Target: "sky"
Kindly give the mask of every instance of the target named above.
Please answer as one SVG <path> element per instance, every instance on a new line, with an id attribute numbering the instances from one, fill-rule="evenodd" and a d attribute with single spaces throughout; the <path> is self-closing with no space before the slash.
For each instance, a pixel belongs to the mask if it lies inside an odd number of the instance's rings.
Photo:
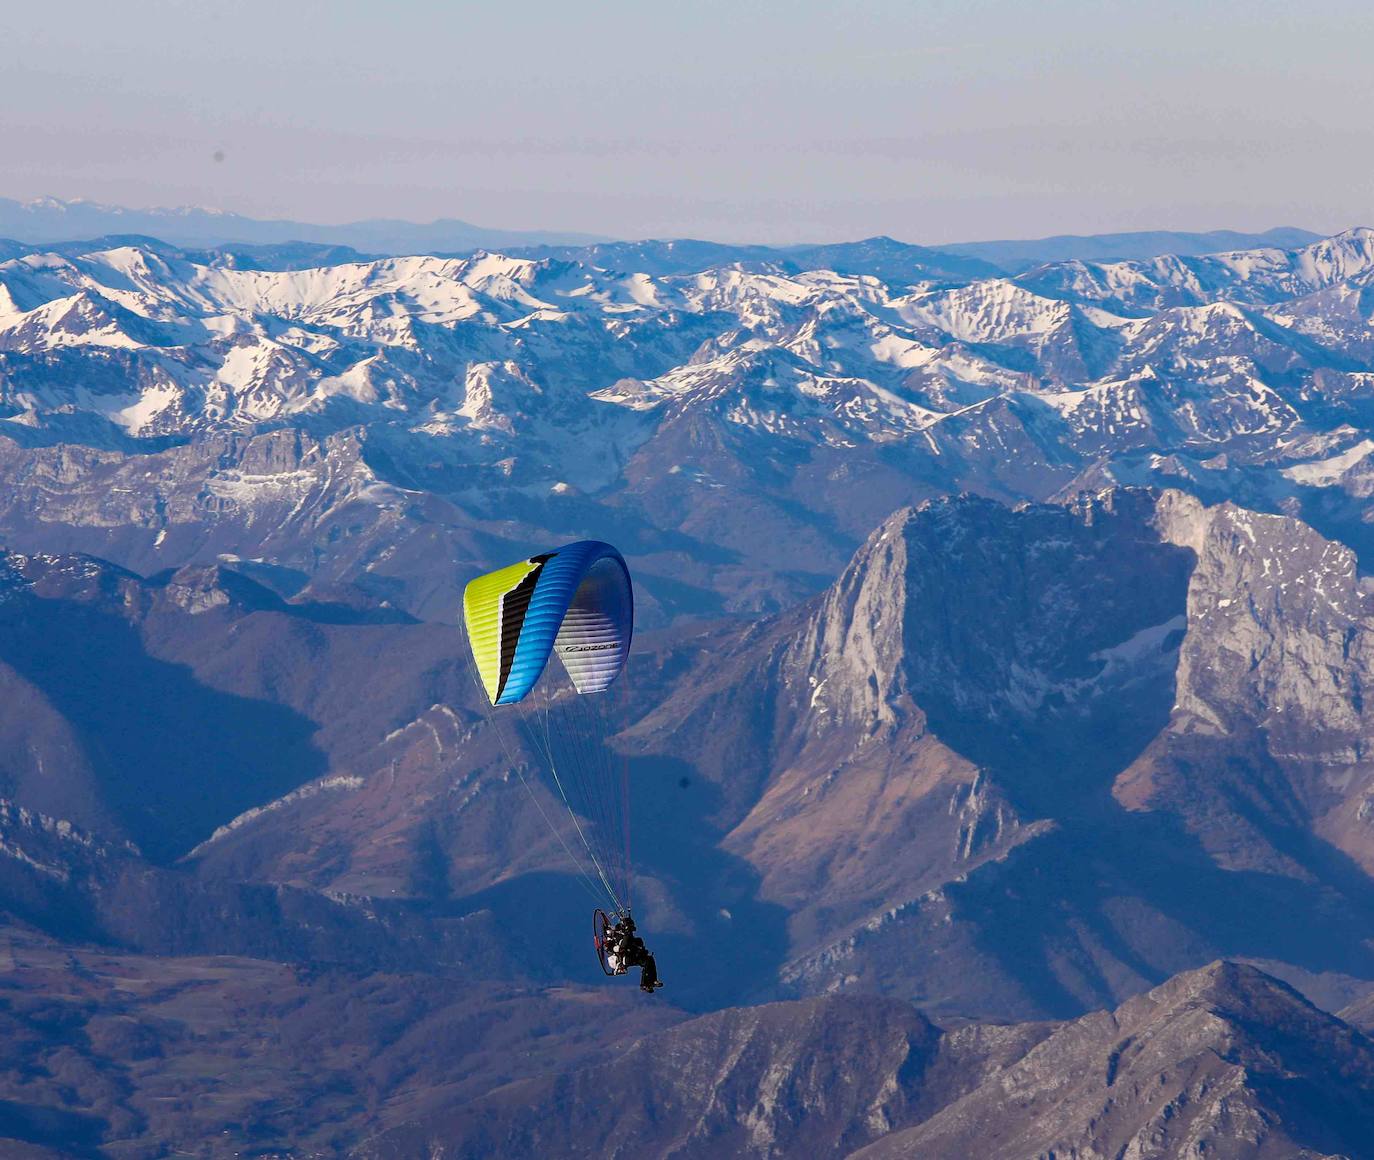
<path id="1" fill-rule="evenodd" d="M 1366 2 L 973 0 L 546 2 L 220 0 L 67 0 L 61 7 L 7 4 L 0 16 L 0 197 L 85 197 L 132 207 L 201 205 L 255 216 L 332 223 L 368 218 L 458 218 L 491 228 L 574 230 L 622 238 L 687 236 L 768 243 L 847 240 L 881 234 L 923 243 L 1144 229 L 1260 229 L 1289 224 L 1327 232 L 1374 221 L 1374 6 Z"/>

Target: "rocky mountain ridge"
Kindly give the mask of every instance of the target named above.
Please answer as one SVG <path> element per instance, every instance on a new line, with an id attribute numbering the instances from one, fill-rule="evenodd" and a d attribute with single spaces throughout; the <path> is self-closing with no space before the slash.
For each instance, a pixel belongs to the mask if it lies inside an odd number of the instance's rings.
<path id="1" fill-rule="evenodd" d="M 634 1045 L 615 1061 L 551 1078 L 524 1080 L 456 1109 L 393 1129 L 360 1147 L 357 1155 L 373 1160 L 422 1154 L 444 1159 L 488 1154 L 593 1156 L 781 1156 L 815 1154 L 960 1160 L 977 1154 L 1017 1160 L 1054 1156 L 1105 1157 L 1359 1158 L 1374 1154 L 1374 1048 L 1361 1032 L 1313 1008 L 1287 987 L 1251 968 L 1221 962 L 1175 978 L 1112 1012 L 1097 1012 L 1066 1024 L 967 1028 L 941 1034 L 915 1011 L 890 1001 L 831 998 L 720 1013 L 688 1022 Z M 615 1092 L 616 1110 L 611 1118 L 596 1113 L 607 1092 Z"/>

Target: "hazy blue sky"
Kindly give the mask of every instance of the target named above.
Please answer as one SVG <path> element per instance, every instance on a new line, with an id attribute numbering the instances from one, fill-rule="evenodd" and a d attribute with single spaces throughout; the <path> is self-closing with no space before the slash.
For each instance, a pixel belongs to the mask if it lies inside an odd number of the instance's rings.
<path id="1" fill-rule="evenodd" d="M 413 0 L 202 4 L 169 0 L 70 0 L 59 6 L 4 4 L 0 29 L 0 196 L 82 196 L 136 206 L 196 203 L 257 215 L 331 222 L 364 217 L 463 218 L 485 226 L 574 229 L 628 237 L 685 235 L 763 241 L 842 239 L 882 233 L 924 242 L 1124 229 L 1301 226 L 1326 230 L 1374 221 L 1374 4 L 1235 0 L 1146 3 L 988 0 L 750 3 L 746 0 L 460 4 Z"/>

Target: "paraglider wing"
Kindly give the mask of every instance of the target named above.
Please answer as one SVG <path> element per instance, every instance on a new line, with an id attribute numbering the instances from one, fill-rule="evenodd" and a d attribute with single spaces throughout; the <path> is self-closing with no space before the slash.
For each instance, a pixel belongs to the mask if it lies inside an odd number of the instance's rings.
<path id="1" fill-rule="evenodd" d="M 493 705 L 518 703 L 534 686 L 555 651 L 579 695 L 604 691 L 620 674 L 629 650 L 633 620 L 633 595 L 627 566 L 617 549 L 601 541 L 580 541 L 477 578 L 464 591 L 464 615 L 471 649 L 484 690 Z"/>

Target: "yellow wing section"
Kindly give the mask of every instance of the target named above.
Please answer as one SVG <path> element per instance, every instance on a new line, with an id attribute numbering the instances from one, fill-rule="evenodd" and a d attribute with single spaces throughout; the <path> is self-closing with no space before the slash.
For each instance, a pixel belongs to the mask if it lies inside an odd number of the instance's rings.
<path id="1" fill-rule="evenodd" d="M 477 578 L 468 583 L 464 591 L 464 618 L 470 646 L 481 680 L 490 700 L 494 705 L 499 695 L 501 656 L 503 598 L 540 565 L 534 561 L 522 561 Z"/>

